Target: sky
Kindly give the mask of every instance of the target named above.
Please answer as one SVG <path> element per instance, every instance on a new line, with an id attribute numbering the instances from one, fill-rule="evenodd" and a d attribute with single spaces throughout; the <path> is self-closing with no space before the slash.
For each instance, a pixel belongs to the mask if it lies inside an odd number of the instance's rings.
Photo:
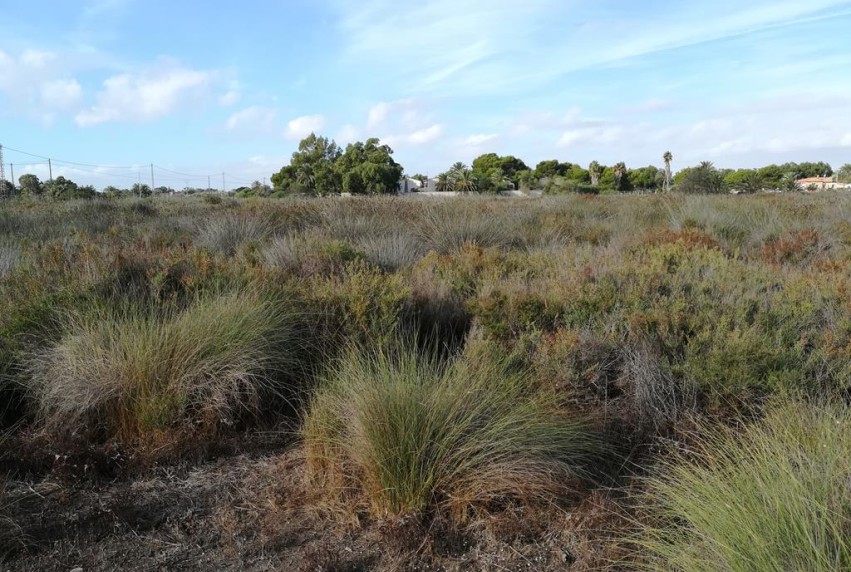
<path id="1" fill-rule="evenodd" d="M 432 175 L 486 152 L 516 155 L 532 166 L 546 158 L 582 164 L 624 162 L 630 167 L 661 165 L 664 151 L 673 152 L 675 170 L 707 159 L 722 167 L 753 167 L 775 162 L 825 160 L 837 168 L 851 158 L 851 0 L 707 0 L 638 2 L 631 0 L 249 0 L 239 2 L 183 0 L 120 0 L 6 2 L 0 20 L 0 144 L 4 145 L 6 177 L 31 172 L 46 180 L 51 157 L 54 175 L 97 186 L 150 183 L 152 163 L 156 185 L 176 187 L 213 185 L 231 188 L 266 178 L 287 164 L 300 139 L 313 131 L 345 144 L 375 136 L 391 146 L 407 173 Z"/>

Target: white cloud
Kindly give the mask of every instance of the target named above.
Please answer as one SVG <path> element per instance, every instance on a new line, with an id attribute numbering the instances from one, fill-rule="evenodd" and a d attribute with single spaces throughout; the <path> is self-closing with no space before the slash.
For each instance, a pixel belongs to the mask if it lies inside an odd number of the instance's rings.
<path id="1" fill-rule="evenodd" d="M 21 63 L 25 66 L 33 68 L 43 68 L 56 59 L 56 55 L 54 52 L 32 49 L 26 49 L 22 54 L 20 58 Z"/>
<path id="2" fill-rule="evenodd" d="M 435 124 L 429 127 L 415 131 L 407 136 L 407 142 L 414 145 L 420 145 L 430 143 L 439 138 L 443 133 L 443 126 L 439 124 Z"/>
<path id="3" fill-rule="evenodd" d="M 112 76 L 104 80 L 102 90 L 97 93 L 95 105 L 86 110 L 79 112 L 75 117 L 76 123 L 81 126 L 90 126 L 113 121 L 145 122 L 160 118 L 180 107 L 201 98 L 212 81 L 214 72 L 186 68 L 167 62 L 157 68 L 137 73 L 125 73 Z"/>
<path id="4" fill-rule="evenodd" d="M 225 129 L 229 131 L 244 131 L 258 133 L 267 133 L 274 130 L 277 113 L 274 109 L 260 106 L 252 106 L 243 109 L 232 114 L 227 120 L 225 124 Z"/>
<path id="5" fill-rule="evenodd" d="M 343 145 L 357 141 L 360 136 L 360 131 L 355 125 L 347 124 L 342 127 L 337 135 L 336 140 L 338 144 Z"/>
<path id="6" fill-rule="evenodd" d="M 235 104 L 239 102 L 241 98 L 241 94 L 239 90 L 235 89 L 231 89 L 219 97 L 219 101 L 220 105 L 225 106 L 230 106 Z"/>
<path id="7" fill-rule="evenodd" d="M 495 134 L 475 134 L 470 136 L 463 140 L 462 144 L 466 146 L 478 147 L 486 143 L 492 142 L 498 138 L 498 135 L 494 133 Z"/>
<path id="8" fill-rule="evenodd" d="M 323 129 L 326 123 L 324 116 L 317 114 L 298 117 L 288 122 L 286 132 L 286 136 L 290 139 L 301 139 L 313 133 L 315 133 Z"/>
<path id="9" fill-rule="evenodd" d="M 728 38 L 835 17 L 837 13 L 848 13 L 848 0 L 753 0 L 744 4 L 739 0 L 717 0 L 708 11 L 705 1 L 635 7 L 615 3 L 569 2 L 562 0 L 526 0 L 520 10 L 515 0 L 434 0 L 414 4 L 385 0 L 366 0 L 355 3 L 345 0 L 333 1 L 340 15 L 340 37 L 345 45 L 345 64 L 385 70 L 382 82 L 401 87 L 401 93 L 439 92 L 455 96 L 516 92 L 560 78 L 579 70 L 596 70 L 650 54 Z"/>
<path id="10" fill-rule="evenodd" d="M 78 104 L 82 97 L 82 88 L 78 82 L 74 79 L 56 79 L 45 82 L 41 87 L 41 100 L 48 108 L 57 109 L 69 109 L 74 107 Z"/>

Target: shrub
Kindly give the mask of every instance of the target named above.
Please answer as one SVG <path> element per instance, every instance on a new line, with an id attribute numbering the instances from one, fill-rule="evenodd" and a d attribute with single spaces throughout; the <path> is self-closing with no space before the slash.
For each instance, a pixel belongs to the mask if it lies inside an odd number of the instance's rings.
<path id="1" fill-rule="evenodd" d="M 236 422 L 246 414 L 260 413 L 264 396 L 279 395 L 289 389 L 280 383 L 282 368 L 293 364 L 295 357 L 296 322 L 294 313 L 285 304 L 265 300 L 253 293 L 238 292 L 202 299 L 185 309 L 146 310 L 134 305 L 120 310 L 99 309 L 67 315 L 61 340 L 29 359 L 35 393 L 43 422 L 53 433 L 78 432 L 119 438 L 129 443 L 143 442 L 153 433 L 176 429 L 213 429 Z"/>
<path id="2" fill-rule="evenodd" d="M 230 213 L 224 216 L 212 218 L 203 225 L 199 231 L 198 240 L 200 245 L 228 256 L 233 256 L 242 244 L 251 241 L 260 241 L 269 237 L 272 232 L 271 225 L 259 217 Z"/>
<path id="3" fill-rule="evenodd" d="M 404 350 L 395 355 L 350 353 L 334 368 L 329 380 L 313 399 L 302 431 L 311 476 L 337 499 L 349 501 L 377 516 L 437 511 L 462 524 L 473 511 L 493 509 L 507 502 L 535 503 L 547 501 L 567 491 L 590 475 L 589 467 L 598 450 L 598 440 L 585 421 L 561 414 L 549 395 L 537 388 L 526 374 L 514 370 L 506 358 L 463 359 L 444 366 L 431 359 Z"/>
<path id="4" fill-rule="evenodd" d="M 647 556 L 642 558 L 645 569 L 687 572 L 777 570 L 839 571 L 851 569 L 851 457 L 851 414 L 848 409 L 795 404 L 779 406 L 760 423 L 746 429 L 741 436 L 708 428 L 699 441 L 700 447 L 695 459 L 688 460 L 681 453 L 663 462 L 649 482 L 649 489 L 643 503 L 655 518 L 654 523 L 646 527 L 637 545 Z"/>

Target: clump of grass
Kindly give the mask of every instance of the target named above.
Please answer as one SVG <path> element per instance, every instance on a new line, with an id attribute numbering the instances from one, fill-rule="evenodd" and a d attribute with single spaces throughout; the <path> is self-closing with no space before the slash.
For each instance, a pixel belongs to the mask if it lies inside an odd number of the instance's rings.
<path id="1" fill-rule="evenodd" d="M 303 276 L 309 276 L 317 274 L 326 275 L 340 273 L 348 263 L 364 258 L 362 254 L 346 242 L 314 236 L 294 235 L 286 235 L 276 239 L 262 252 L 266 263 L 270 267 Z"/>
<path id="2" fill-rule="evenodd" d="M 177 428 L 213 429 L 236 422 L 246 414 L 256 414 L 262 411 L 264 397 L 281 394 L 286 388 L 279 382 L 281 369 L 293 363 L 297 321 L 294 312 L 283 303 L 266 300 L 251 292 L 237 292 L 204 298 L 185 309 L 145 310 L 136 305 L 119 310 L 104 308 L 70 314 L 65 321 L 64 334 L 59 341 L 30 359 L 30 370 L 41 417 L 50 431 L 99 434 L 106 438 L 117 437 L 127 442 L 144 441 L 149 434 Z"/>
<path id="3" fill-rule="evenodd" d="M 646 528 L 638 545 L 644 554 L 643 567 L 652 570 L 700 572 L 705 571 L 776 571 L 789 570 L 834 571 L 851 569 L 851 450 L 851 412 L 847 409 L 796 404 L 781 406 L 771 412 L 762 422 L 750 427 L 740 436 L 710 428 L 701 439 L 697 458 L 688 460 L 681 455 L 662 463 L 657 476 L 650 479 L 645 505 L 658 522 Z"/>
<path id="4" fill-rule="evenodd" d="M 199 244 L 213 251 L 232 256 L 236 253 L 242 244 L 253 241 L 261 241 L 269 237 L 273 230 L 270 224 L 264 218 L 235 213 L 229 213 L 223 216 L 217 216 L 207 221 L 200 229 L 198 239 Z"/>
<path id="5" fill-rule="evenodd" d="M 348 495 L 355 490 L 357 501 L 349 505 L 367 509 L 375 516 L 396 515 L 434 511 L 462 523 L 477 510 L 487 510 L 508 502 L 532 503 L 550 501 L 589 476 L 589 464 L 598 451 L 599 441 L 584 420 L 559 413 L 551 398 L 535 386 L 526 374 L 513 370 L 508 360 L 496 357 L 458 360 L 446 366 L 408 350 L 393 355 L 350 353 L 336 365 L 326 385 L 315 395 L 302 430 L 310 474 L 336 498 L 352 502 Z"/>
<path id="6" fill-rule="evenodd" d="M 481 247 L 508 247 L 515 239 L 500 221 L 495 221 L 492 213 L 488 213 L 486 204 L 464 198 L 437 205 L 424 205 L 419 230 L 419 237 L 428 248 L 442 254 L 457 252 L 465 245 L 475 245 Z"/>
<path id="7" fill-rule="evenodd" d="M 363 251 L 369 261 L 386 271 L 394 271 L 411 266 L 419 260 L 425 253 L 424 245 L 418 238 L 401 230 L 397 230 L 391 233 L 370 235 L 362 237 L 357 243 L 359 249 Z"/>
<path id="8" fill-rule="evenodd" d="M 0 244 L 0 278 L 10 273 L 20 259 L 20 250 L 17 246 Z"/>

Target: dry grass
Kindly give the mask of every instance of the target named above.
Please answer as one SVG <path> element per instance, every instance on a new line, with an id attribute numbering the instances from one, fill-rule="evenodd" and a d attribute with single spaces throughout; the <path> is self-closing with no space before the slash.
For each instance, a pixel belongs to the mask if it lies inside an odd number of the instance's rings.
<path id="1" fill-rule="evenodd" d="M 133 442 L 147 438 L 148 434 L 182 428 L 213 428 L 232 424 L 245 414 L 256 414 L 263 409 L 263 400 L 286 389 L 278 384 L 282 367 L 292 366 L 295 356 L 296 331 L 294 313 L 287 305 L 266 300 L 254 293 L 246 291 L 203 298 L 186 309 L 146 310 L 131 306 L 121 310 L 97 309 L 87 313 L 71 313 L 64 321 L 65 334 L 53 345 L 29 359 L 33 386 L 42 419 L 51 432 L 96 432 Z"/>

